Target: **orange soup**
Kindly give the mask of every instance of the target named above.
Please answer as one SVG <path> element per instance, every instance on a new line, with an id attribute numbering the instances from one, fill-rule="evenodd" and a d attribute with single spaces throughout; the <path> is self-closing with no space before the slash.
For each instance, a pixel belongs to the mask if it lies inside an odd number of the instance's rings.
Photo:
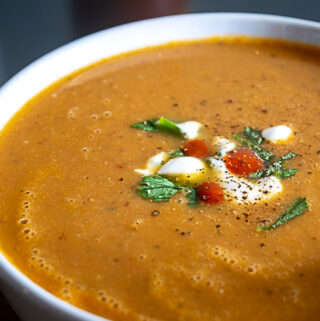
<path id="1" fill-rule="evenodd" d="M 271 40 L 235 38 L 179 43 L 138 51 L 100 62 L 73 74 L 54 84 L 27 103 L 2 131 L 0 145 L 0 249 L 16 267 L 38 284 L 60 298 L 88 311 L 115 321 L 198 320 L 210 321 L 245 320 L 318 320 L 320 313 L 320 173 L 319 164 L 320 152 L 318 122 L 320 118 L 320 49 Z"/>

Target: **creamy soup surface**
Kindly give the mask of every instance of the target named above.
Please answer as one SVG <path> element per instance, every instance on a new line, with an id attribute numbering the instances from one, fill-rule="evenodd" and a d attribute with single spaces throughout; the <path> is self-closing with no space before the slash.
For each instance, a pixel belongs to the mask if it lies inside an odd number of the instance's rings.
<path id="1" fill-rule="evenodd" d="M 14 118 L 1 133 L 0 156 L 0 249 L 16 267 L 41 286 L 55 295 L 81 308 L 112 320 L 138 320 L 145 321 L 168 320 L 245 320 L 320 320 L 320 171 L 319 167 L 320 151 L 320 53 L 318 49 L 279 42 L 238 38 L 179 43 L 139 51 L 104 61 L 71 75 L 50 87 L 31 100 Z M 209 149 L 209 156 L 217 153 L 213 138 L 218 136 L 231 140 L 248 126 L 260 130 L 283 124 L 293 130 L 289 139 L 276 144 L 265 140 L 261 146 L 279 157 L 291 151 L 300 155 L 288 161 L 287 168 L 299 169 L 294 176 L 279 180 L 282 190 L 269 198 L 252 203 L 223 200 L 214 205 L 204 202 L 190 206 L 184 192 L 178 192 L 165 202 L 154 202 L 137 195 L 137 187 L 144 176 L 135 169 L 144 169 L 149 158 L 161 152 L 172 152 L 183 146 L 187 140 L 160 132 L 149 132 L 130 127 L 134 123 L 163 116 L 175 122 L 196 121 L 203 125 L 199 139 L 205 142 Z M 257 231 L 258 227 L 270 225 L 286 212 L 298 197 L 307 197 L 308 210 L 274 229 Z"/>

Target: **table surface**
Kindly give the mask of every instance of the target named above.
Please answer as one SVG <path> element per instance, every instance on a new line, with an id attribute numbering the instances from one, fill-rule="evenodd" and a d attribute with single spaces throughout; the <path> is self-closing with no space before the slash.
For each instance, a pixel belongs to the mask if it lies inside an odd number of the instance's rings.
<path id="1" fill-rule="evenodd" d="M 37 58 L 55 48 L 86 34 L 112 26 L 140 19 L 163 15 L 187 12 L 221 11 L 238 12 L 257 12 L 284 15 L 320 21 L 320 0 L 307 0 L 303 1 L 293 0 L 273 0 L 267 1 L 245 0 L 214 0 L 160 0 L 136 0 L 131 2 L 124 0 L 54 0 L 30 0 L 26 1 L 16 0 L 0 0 L 0 86 L 19 70 Z M 0 320 L 7 321 L 21 321 L 18 317 L 0 292 Z"/>

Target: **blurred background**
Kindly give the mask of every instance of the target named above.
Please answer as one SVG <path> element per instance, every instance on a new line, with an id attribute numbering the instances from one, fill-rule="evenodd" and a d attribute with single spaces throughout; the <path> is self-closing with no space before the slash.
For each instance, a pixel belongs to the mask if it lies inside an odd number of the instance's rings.
<path id="1" fill-rule="evenodd" d="M 320 21 L 320 0 L 238 0 L 0 0 L 0 86 L 14 74 L 32 61 L 55 48 L 82 36 L 96 31 L 120 24 L 137 20 L 158 16 L 173 14 L 210 11 L 215 12 L 254 12 L 284 15 Z"/>
<path id="2" fill-rule="evenodd" d="M 276 14 L 320 21 L 320 0 L 208 0 L 0 0 L 0 86 L 18 71 L 31 62 L 46 53 L 62 45 L 87 34 L 117 25 L 137 20 L 165 15 L 198 12 L 250 12 Z M 4 297 L 0 295 L 0 321 L 20 321 L 9 306 Z"/>

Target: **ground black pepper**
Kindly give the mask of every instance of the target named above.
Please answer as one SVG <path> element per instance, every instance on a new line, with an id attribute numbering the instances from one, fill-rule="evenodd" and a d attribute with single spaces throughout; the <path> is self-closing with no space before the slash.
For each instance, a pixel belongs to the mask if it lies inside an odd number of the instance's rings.
<path id="1" fill-rule="evenodd" d="M 160 211 L 156 210 L 155 210 L 150 214 L 153 216 L 158 216 L 160 213 Z"/>

